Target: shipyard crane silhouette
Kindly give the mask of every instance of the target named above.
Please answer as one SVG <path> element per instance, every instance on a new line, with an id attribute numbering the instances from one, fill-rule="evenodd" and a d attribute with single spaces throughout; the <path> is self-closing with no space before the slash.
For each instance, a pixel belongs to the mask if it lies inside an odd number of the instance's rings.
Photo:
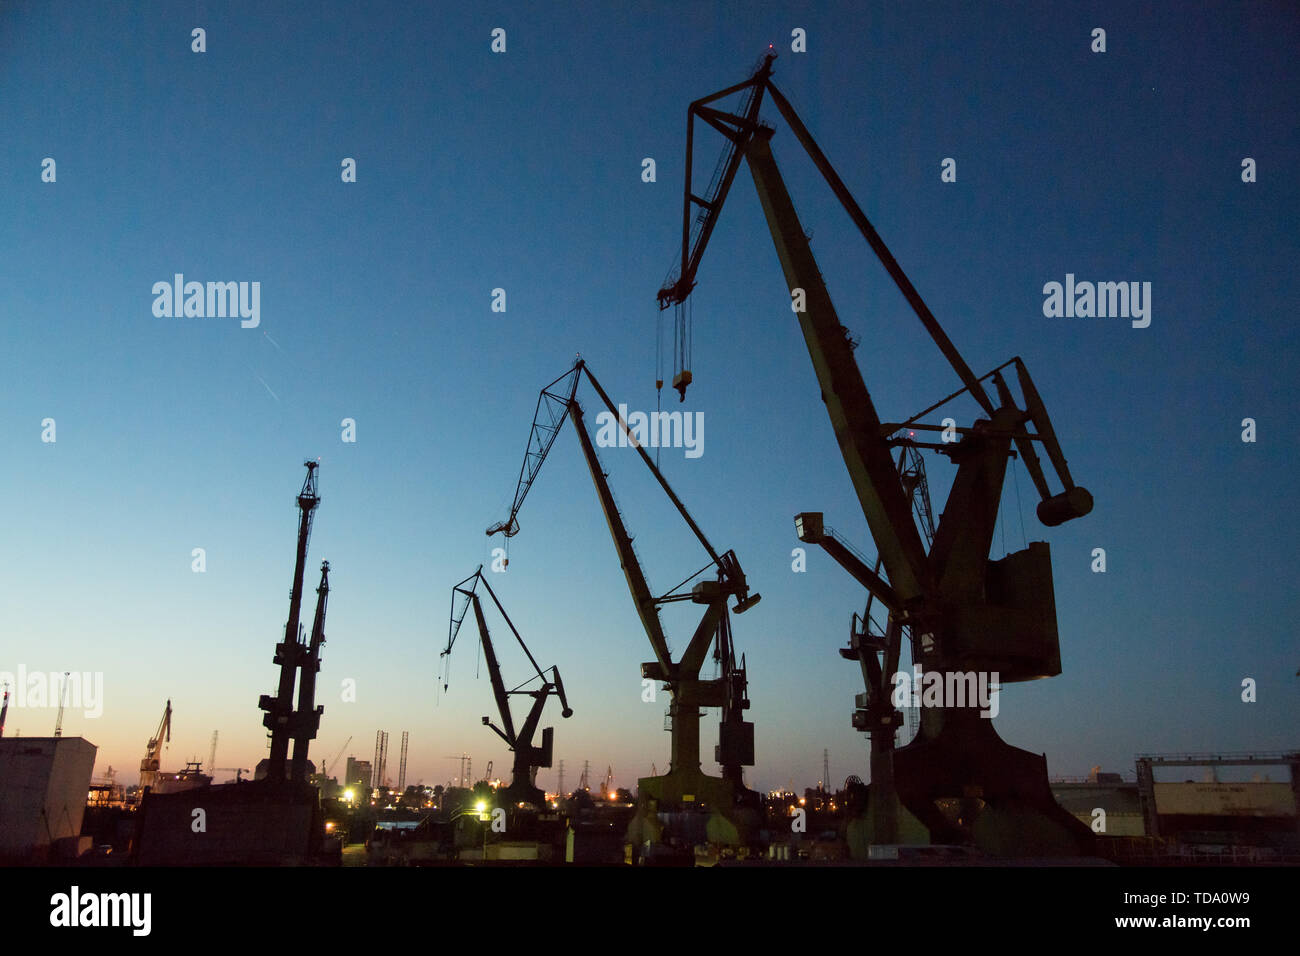
<path id="1" fill-rule="evenodd" d="M 535 784 L 537 768 L 553 766 L 553 727 L 543 728 L 541 746 L 534 746 L 532 742 L 545 705 L 552 694 L 559 698 L 562 709 L 561 716 L 566 719 L 572 716 L 557 665 L 542 671 L 482 572 L 481 564 L 474 573 L 453 587 L 448 644 L 439 657 L 449 656 L 468 610 L 472 607 L 477 626 L 501 725 L 494 724 L 487 715 L 481 721 L 503 739 L 514 755 L 511 784 L 499 791 L 504 803 L 511 808 L 521 803 L 537 807 L 545 807 L 545 794 Z M 536 673 L 514 689 L 507 690 L 477 590 L 481 583 Z M 517 728 L 510 707 L 510 696 L 527 696 L 533 699 L 524 721 Z M 490 782 L 492 764 L 489 760 L 486 778 Z"/>
<path id="2" fill-rule="evenodd" d="M 344 752 L 350 744 L 353 737 L 351 734 L 332 759 L 322 766 L 321 771 L 322 778 L 328 777 L 328 771 L 330 767 L 336 767 L 338 760 L 342 757 Z"/>
<path id="3" fill-rule="evenodd" d="M 887 692 L 904 626 L 910 632 L 914 662 L 946 676 L 969 671 L 998 672 L 1003 683 L 1054 676 L 1061 672 L 1049 546 L 1039 541 L 998 561 L 988 560 L 1007 466 L 1014 445 L 1041 497 L 1037 510 L 1041 523 L 1052 527 L 1090 513 L 1093 497 L 1074 483 L 1039 394 L 1019 356 L 976 378 L 786 98 L 770 80 L 775 53 L 768 49 L 749 79 L 689 104 L 680 258 L 657 293 L 660 310 L 675 309 L 674 385 L 683 399 L 692 379 L 689 367 L 690 313 L 686 305 L 705 249 L 742 160 L 751 173 L 841 453 L 879 554 L 883 577 L 826 532 L 821 512 L 803 512 L 795 518 L 799 539 L 822 547 L 889 610 L 890 621 L 883 639 L 860 638 L 858 648 L 869 686 L 854 724 L 873 735 L 868 839 L 880 843 L 898 842 L 902 824 L 919 822 L 933 843 L 972 842 L 997 853 L 1086 853 L 1092 833 L 1055 803 L 1048 785 L 1045 757 L 1008 746 L 974 707 L 923 707 L 918 737 L 898 751 L 891 746 L 898 717 Z M 758 120 L 765 94 L 771 100 L 961 381 L 962 388 L 902 423 L 881 423 L 852 352 L 857 343 L 840 322 L 772 152 L 773 128 Z M 948 456 L 958 469 L 931 545 L 923 545 L 893 453 L 895 447 L 928 448 Z M 722 134 L 727 141 L 703 196 L 693 191 L 692 168 L 696 119 Z M 985 413 L 968 428 L 947 428 L 920 420 L 962 394 L 969 394 Z M 1041 444 L 1064 488 L 1053 494 L 1033 444 Z M 961 440 L 931 444 L 914 439 L 916 430 L 942 431 Z M 711 104 L 742 93 L 740 112 L 732 114 Z M 1013 366 L 1024 406 L 1017 404 L 1007 380 Z M 997 390 L 996 406 L 982 384 L 989 379 Z M 911 817 L 901 819 L 899 801 Z"/>
<path id="4" fill-rule="evenodd" d="M 308 746 L 317 733 L 323 708 L 314 704 L 315 681 L 320 667 L 320 649 L 324 641 L 324 624 L 329 588 L 329 563 L 323 561 L 315 618 L 309 642 L 305 644 L 300 637 L 300 620 L 306 557 L 315 511 L 321 500 L 317 492 L 317 472 L 319 461 L 304 461 L 308 473 L 296 500 L 300 515 L 294 575 L 290 596 L 290 610 L 282 641 L 277 644 L 273 662 L 281 667 L 277 694 L 260 696 L 259 708 L 266 712 L 262 722 L 270 732 L 270 752 L 267 764 L 267 778 L 276 788 L 288 778 L 294 785 L 305 783 Z M 298 705 L 295 710 L 293 697 L 296 682 L 299 688 Z M 292 763 L 288 762 L 290 740 L 294 743 Z"/>
<path id="5" fill-rule="evenodd" d="M 732 644 L 727 602 L 734 597 L 734 611 L 742 613 L 758 603 L 761 595 L 751 592 L 735 551 L 717 552 L 644 449 L 586 363 L 579 356 L 572 368 L 541 390 L 510 516 L 487 529 L 488 536 L 500 533 L 510 538 L 519 531 L 517 515 L 565 420 L 571 417 L 633 599 L 656 659 L 641 665 L 642 678 L 664 683 L 671 694 L 671 761 L 667 775 L 639 779 L 638 809 L 628 832 L 634 846 L 659 843 L 663 834 L 658 812 L 717 811 L 721 819 L 712 822 L 716 842 L 744 843 L 758 819 L 759 796 L 741 783 L 742 767 L 754 764 L 753 724 L 742 717 L 749 704 L 744 659 L 737 665 Z M 711 561 L 666 594 L 653 595 L 597 455 L 575 391 L 584 375 L 706 552 Z M 658 612 L 661 605 L 688 601 L 704 607 L 703 615 L 678 662 L 673 660 Z M 721 779 L 701 772 L 699 726 L 702 706 L 723 708 L 719 742 L 715 756 L 724 769 Z M 716 644 L 715 655 L 723 666 L 723 676 L 710 681 L 699 677 L 710 646 Z M 704 579 L 686 588 L 714 568 L 715 580 Z"/>
<path id="6" fill-rule="evenodd" d="M 59 706 L 53 735 L 56 739 L 62 736 L 62 725 L 64 713 L 68 683 L 70 672 L 64 672 L 62 685 L 60 691 Z"/>
<path id="7" fill-rule="evenodd" d="M 141 760 L 140 771 L 140 785 L 141 789 L 154 786 L 161 766 L 161 756 L 164 742 L 169 743 L 170 739 L 172 711 L 171 701 L 167 700 L 164 712 L 157 730 L 148 743 L 145 757 Z"/>
<path id="8" fill-rule="evenodd" d="M 308 781 L 308 747 L 317 734 L 323 708 L 315 704 L 315 686 L 325 634 L 330 572 L 329 562 L 322 562 L 316 609 L 309 639 L 302 640 L 300 623 L 304 573 L 312 520 L 320 499 L 317 493 L 317 461 L 307 461 L 307 476 L 295 501 L 300 514 L 289 616 L 272 660 L 280 667 L 278 692 L 258 699 L 264 725 L 270 732 L 270 756 L 255 768 L 253 781 L 243 781 L 244 768 L 210 768 L 236 772 L 236 782 L 171 793 L 148 792 L 141 802 L 132 859 L 146 865 L 254 865 L 317 862 L 327 859 L 324 818 L 318 788 Z M 206 830 L 193 831 L 187 823 L 200 808 L 206 813 Z M 151 741 L 150 756 L 155 756 L 160 745 L 157 737 Z M 294 744 L 291 764 L 289 742 Z M 164 718 L 170 716 L 170 701 Z"/>

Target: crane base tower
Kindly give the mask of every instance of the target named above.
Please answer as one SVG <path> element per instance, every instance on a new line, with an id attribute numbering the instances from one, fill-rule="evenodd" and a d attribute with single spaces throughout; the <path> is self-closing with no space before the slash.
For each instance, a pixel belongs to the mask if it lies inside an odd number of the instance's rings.
<path id="1" fill-rule="evenodd" d="M 1000 738 L 991 722 L 968 709 L 938 708 L 922 713 L 922 729 L 911 743 L 890 753 L 894 795 L 874 783 L 868 786 L 867 811 L 850 834 L 855 856 L 867 856 L 861 842 L 967 844 L 993 856 L 1087 856 L 1095 852 L 1092 830 L 1059 805 L 1050 790 L 1045 757 L 1010 745 Z"/>
<path id="2" fill-rule="evenodd" d="M 639 778 L 637 809 L 627 831 L 627 840 L 635 852 L 649 846 L 661 846 L 677 842 L 688 845 L 706 842 L 731 846 L 743 846 L 755 843 L 762 823 L 761 800 L 757 793 L 724 778 L 711 776 L 696 770 L 673 770 L 663 776 Z"/>

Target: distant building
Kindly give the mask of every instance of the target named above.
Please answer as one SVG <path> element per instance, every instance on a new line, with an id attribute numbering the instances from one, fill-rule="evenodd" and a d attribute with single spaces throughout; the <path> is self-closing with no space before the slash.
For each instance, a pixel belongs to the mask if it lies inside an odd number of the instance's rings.
<path id="1" fill-rule="evenodd" d="M 357 786 L 367 791 L 372 790 L 372 765 L 370 761 L 358 760 L 348 756 L 345 773 L 345 786 Z"/>
<path id="2" fill-rule="evenodd" d="M 174 793 L 211 786 L 212 780 L 211 775 L 202 773 L 200 763 L 196 761 L 190 761 L 184 770 L 175 772 L 154 772 L 152 790 L 158 793 Z"/>
<path id="3" fill-rule="evenodd" d="M 327 776 L 323 774 L 314 774 L 309 777 L 308 783 L 318 788 L 320 797 L 324 799 L 336 799 L 342 796 L 343 788 L 336 778 Z"/>
<path id="4" fill-rule="evenodd" d="M 1102 771 L 1095 766 L 1086 778 L 1068 778 L 1051 780 L 1050 785 L 1054 797 L 1063 808 L 1100 835 L 1115 837 L 1140 837 L 1144 835 L 1144 823 L 1137 782 L 1124 780 L 1121 774 Z"/>
<path id="5" fill-rule="evenodd" d="M 1137 757 L 1138 789 L 1149 835 L 1218 854 L 1229 848 L 1254 848 L 1259 851 L 1300 857 L 1300 750 L 1286 751 L 1209 754 L 1142 754 Z M 1266 767 L 1285 768 L 1290 781 L 1273 782 L 1261 772 Z M 1254 773 L 1254 780 L 1220 780 L 1220 772 Z M 1204 777 L 1199 783 L 1188 777 L 1198 772 Z M 1167 779 L 1158 781 L 1157 772 Z"/>
<path id="6" fill-rule="evenodd" d="M 0 739 L 0 858 L 16 861 L 40 860 L 55 856 L 74 857 L 80 852 L 80 834 L 97 748 L 82 737 L 7 737 Z"/>

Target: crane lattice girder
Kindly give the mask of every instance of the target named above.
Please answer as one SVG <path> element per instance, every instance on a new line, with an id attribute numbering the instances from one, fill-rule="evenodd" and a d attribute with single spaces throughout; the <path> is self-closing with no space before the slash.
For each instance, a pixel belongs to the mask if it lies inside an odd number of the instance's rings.
<path id="1" fill-rule="evenodd" d="M 640 618 L 664 674 L 677 674 L 681 665 L 674 665 L 659 616 L 659 604 L 686 597 L 674 594 L 656 598 L 651 591 L 615 501 L 585 422 L 582 407 L 575 397 L 579 374 L 584 374 L 633 447 L 719 570 L 719 582 L 708 582 L 721 593 L 720 607 L 728 594 L 737 596 L 736 612 L 743 612 L 760 600 L 759 594 L 750 594 L 745 576 L 733 551 L 719 555 L 657 466 L 635 437 L 614 402 L 581 357 L 570 370 L 545 387 L 540 394 L 524 462 L 510 516 L 486 529 L 489 536 L 500 532 L 510 536 L 518 530 L 517 514 L 563 422 L 555 416 L 556 406 L 566 408 L 575 425 L 584 456 Z M 714 596 L 693 594 L 689 597 L 697 603 L 713 604 Z M 699 650 L 700 664 L 708 644 Z M 453 618 L 453 631 L 460 623 Z"/>
<path id="2" fill-rule="evenodd" d="M 694 278 L 713 229 L 744 155 L 747 138 L 756 130 L 762 96 L 772 57 L 763 57 L 751 78 L 691 103 L 688 110 L 687 129 L 687 158 L 684 187 L 682 245 L 680 262 L 670 273 L 658 295 L 661 310 L 684 302 L 694 287 Z M 728 146 L 719 159 L 705 196 L 701 198 L 692 192 L 694 116 L 699 116 L 728 139 Z M 739 116 L 710 108 L 706 105 L 745 89 L 749 91 L 742 104 Z M 691 204 L 700 205 L 701 211 L 695 218 L 691 216 Z M 692 222 L 700 227 L 692 239 Z"/>
<path id="3" fill-rule="evenodd" d="M 666 479 L 637 439 L 619 409 L 580 356 L 571 369 L 541 390 L 511 512 L 505 520 L 494 524 L 487 529 L 488 537 L 501 532 L 509 538 L 518 532 L 517 515 L 561 428 L 565 416 L 575 402 L 579 376 L 584 374 L 606 408 L 617 422 L 627 439 L 711 558 L 727 576 L 738 584 L 742 610 L 757 602 L 758 598 L 748 599 L 743 586 L 744 577 L 733 554 L 730 562 L 724 562 Z M 562 388 L 555 387 L 568 381 Z"/>
<path id="4" fill-rule="evenodd" d="M 511 537 L 518 532 L 517 515 L 562 426 L 574 397 L 583 363 L 579 359 L 572 368 L 540 391 L 524 460 L 522 464 L 516 492 L 509 516 L 505 521 L 494 525 L 486 531 L 489 536 L 499 532 Z"/>
<path id="5" fill-rule="evenodd" d="M 750 79 L 693 102 L 688 109 L 687 149 L 681 265 L 658 292 L 660 309 L 683 303 L 693 290 L 695 275 L 742 156 L 749 159 L 752 171 L 754 150 L 765 143 L 773 131 L 758 122 L 758 110 L 765 92 L 771 98 L 810 158 L 920 320 L 969 393 L 991 418 L 995 410 L 990 398 L 888 248 L 787 99 L 771 81 L 771 64 L 774 52 L 763 57 Z M 1053 498 L 1028 438 L 1017 434 L 1017 444 L 1041 498 L 1037 514 L 1043 523 L 1051 527 L 1090 512 L 1092 497 L 1083 489 L 1075 487 L 1044 407 L 1022 363 L 1015 359 L 1026 407 L 1025 417 L 1039 427 L 1034 439 L 1041 440 L 1066 490 Z M 693 142 L 694 119 L 698 117 L 723 134 L 728 139 L 712 183 L 703 199 L 692 192 Z M 749 92 L 738 116 L 705 105 L 747 88 Z M 704 224 L 692 242 L 690 208 L 693 203 L 702 206 L 698 221 Z M 1004 390 L 999 376 L 996 383 Z"/>

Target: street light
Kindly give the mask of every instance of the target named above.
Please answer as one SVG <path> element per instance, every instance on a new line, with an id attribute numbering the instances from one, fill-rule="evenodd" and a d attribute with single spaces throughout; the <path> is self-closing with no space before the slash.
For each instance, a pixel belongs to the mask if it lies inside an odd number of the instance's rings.
<path id="1" fill-rule="evenodd" d="M 487 805 L 485 801 L 479 800 L 473 807 L 460 810 L 454 813 L 450 819 L 453 821 L 461 817 L 473 815 L 482 823 L 486 823 L 491 819 L 491 815 L 487 811 Z M 487 827 L 483 827 L 483 841 L 482 860 L 486 860 Z"/>

